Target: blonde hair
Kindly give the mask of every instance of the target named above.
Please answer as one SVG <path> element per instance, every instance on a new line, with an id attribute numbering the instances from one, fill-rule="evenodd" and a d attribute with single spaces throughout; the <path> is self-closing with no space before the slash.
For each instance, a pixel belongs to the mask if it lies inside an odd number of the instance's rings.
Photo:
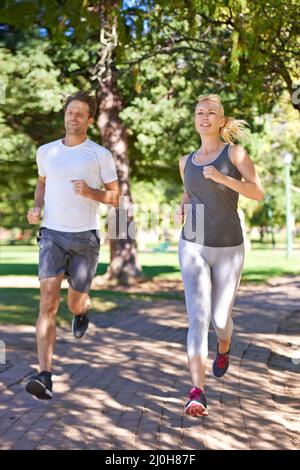
<path id="1" fill-rule="evenodd" d="M 233 143 L 234 140 L 244 139 L 247 135 L 247 131 L 245 126 L 247 126 L 247 121 L 238 119 L 231 117 L 226 117 L 224 114 L 224 109 L 221 100 L 220 96 L 216 94 L 205 94 L 198 97 L 196 108 L 202 101 L 211 101 L 218 104 L 221 111 L 222 116 L 225 120 L 224 126 L 220 128 L 220 135 L 226 143 Z"/>

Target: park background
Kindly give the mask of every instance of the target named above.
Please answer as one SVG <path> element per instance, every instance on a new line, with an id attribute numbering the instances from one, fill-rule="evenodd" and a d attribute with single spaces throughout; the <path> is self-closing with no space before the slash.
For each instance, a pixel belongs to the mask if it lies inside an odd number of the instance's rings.
<path id="1" fill-rule="evenodd" d="M 300 137 L 299 0 L 228 0 L 224 1 L 180 0 L 103 0 L 41 0 L 25 1 L 3 0 L 0 10 L 0 302 L 1 345 L 6 345 L 6 361 L 0 361 L 0 419 L 1 449 L 141 449 L 299 449 L 299 364 L 300 168 L 299 145 Z M 227 115 L 246 120 L 249 125 L 248 138 L 243 142 L 259 172 L 265 192 L 264 200 L 259 202 L 240 197 L 239 207 L 246 238 L 246 258 L 241 285 L 234 309 L 235 326 L 230 372 L 220 383 L 207 373 L 207 390 L 210 412 L 207 422 L 191 422 L 182 412 L 190 381 L 186 359 L 186 340 L 187 322 L 177 254 L 177 244 L 180 228 L 168 220 L 180 201 L 183 188 L 178 169 L 179 158 L 198 147 L 200 143 L 194 128 L 194 108 L 198 96 L 204 93 L 220 93 Z M 54 380 L 55 400 L 41 404 L 24 392 L 24 383 L 37 367 L 34 332 L 39 305 L 37 226 L 28 226 L 25 214 L 32 205 L 37 176 L 35 156 L 38 146 L 64 136 L 62 106 L 66 97 L 79 89 L 91 90 L 98 97 L 99 109 L 88 137 L 112 150 L 116 162 L 122 195 L 128 208 L 128 224 L 135 222 L 137 237 L 108 242 L 105 237 L 107 208 L 101 207 L 102 243 L 98 270 L 91 292 L 93 306 L 89 333 L 82 344 L 75 342 L 70 329 L 71 317 L 65 302 L 61 302 L 57 318 L 58 332 Z M 214 357 L 216 338 L 213 330 L 209 334 L 209 361 Z M 64 280 L 61 298 L 65 300 L 67 284 Z"/>
<path id="2" fill-rule="evenodd" d="M 97 283 L 104 286 L 104 279 L 112 285 L 132 285 L 139 281 L 180 281 L 177 253 L 178 228 L 167 217 L 180 203 L 183 188 L 178 169 L 179 157 L 198 147 L 200 143 L 194 128 L 193 115 L 197 96 L 206 93 L 218 93 L 222 98 L 227 115 L 245 119 L 249 125 L 247 138 L 243 143 L 255 163 L 265 189 L 265 200 L 259 202 L 240 197 L 239 208 L 245 230 L 247 254 L 242 282 L 265 282 L 273 276 L 299 273 L 300 223 L 300 162 L 299 151 L 300 129 L 299 24 L 297 18 L 299 2 L 275 0 L 266 5 L 264 1 L 130 1 L 108 1 L 95 2 L 75 0 L 64 2 L 40 1 L 5 2 L 1 12 L 0 38 L 1 92 L 0 116 L 1 162 L 0 241 L 1 275 L 4 287 L 15 287 L 14 291 L 1 290 L 1 315 L 5 321 L 32 322 L 37 309 L 38 291 L 23 290 L 21 282 L 37 274 L 36 226 L 29 226 L 26 219 L 27 210 L 32 207 L 37 175 L 35 157 L 37 146 L 64 136 L 62 103 L 67 96 L 79 89 L 91 90 L 97 97 L 99 105 L 95 122 L 88 137 L 112 150 L 116 161 L 122 196 L 128 202 L 128 223 L 134 222 L 137 236 L 109 243 L 105 236 L 107 208 L 101 207 L 102 246 L 98 275 L 107 274 Z M 292 203 L 287 226 L 287 172 L 292 179 L 288 189 Z M 291 165 L 285 166 L 284 157 L 288 153 L 293 156 Z M 287 237 L 291 244 L 287 253 Z"/>

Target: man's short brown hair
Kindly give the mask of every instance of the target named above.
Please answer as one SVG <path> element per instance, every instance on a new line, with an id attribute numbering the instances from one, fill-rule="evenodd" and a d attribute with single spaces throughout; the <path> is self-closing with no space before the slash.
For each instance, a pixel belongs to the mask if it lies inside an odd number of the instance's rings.
<path id="1" fill-rule="evenodd" d="M 97 101 L 89 92 L 81 90 L 72 95 L 67 97 L 64 107 L 64 114 L 66 111 L 67 107 L 69 103 L 75 100 L 83 102 L 89 105 L 89 116 L 90 117 L 94 118 L 97 110 Z"/>

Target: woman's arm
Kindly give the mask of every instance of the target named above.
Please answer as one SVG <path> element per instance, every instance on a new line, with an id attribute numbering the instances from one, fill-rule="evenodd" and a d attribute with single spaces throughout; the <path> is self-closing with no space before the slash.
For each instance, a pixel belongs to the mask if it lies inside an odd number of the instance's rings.
<path id="1" fill-rule="evenodd" d="M 176 210 L 176 215 L 179 219 L 178 221 L 179 223 L 183 223 L 184 217 L 184 206 L 190 202 L 188 193 L 184 190 L 181 201 L 180 207 L 177 212 Z M 179 164 L 179 169 L 183 184 L 184 182 L 184 171 L 188 155 L 187 155 L 180 157 Z"/>
<path id="2" fill-rule="evenodd" d="M 231 148 L 231 153 L 230 158 L 232 162 L 240 172 L 244 180 L 243 182 L 229 176 L 224 175 L 218 171 L 215 167 L 211 165 L 204 167 L 204 172 L 203 170 L 204 177 L 209 178 L 216 182 L 220 183 L 239 193 L 248 198 L 260 201 L 264 199 L 264 193 L 261 182 L 254 165 L 247 152 L 241 145 L 233 145 Z"/>

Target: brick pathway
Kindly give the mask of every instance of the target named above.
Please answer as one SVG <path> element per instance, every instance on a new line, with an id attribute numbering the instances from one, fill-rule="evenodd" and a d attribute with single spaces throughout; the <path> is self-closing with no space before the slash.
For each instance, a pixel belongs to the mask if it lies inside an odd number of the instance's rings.
<path id="1" fill-rule="evenodd" d="M 209 417 L 197 419 L 183 416 L 183 408 L 190 385 L 185 349 L 186 319 L 184 303 L 177 301 L 159 300 L 151 303 L 135 302 L 130 310 L 92 316 L 89 335 L 81 341 L 76 341 L 69 330 L 59 329 L 55 360 L 54 399 L 46 402 L 36 400 L 24 391 L 24 382 L 37 366 L 34 327 L 3 326 L 0 338 L 6 342 L 7 364 L 0 367 L 0 449 L 175 449 L 300 449 L 300 420 L 299 411 L 300 379 L 300 348 L 299 332 L 300 328 L 300 277 L 276 279 L 271 286 L 241 287 L 235 306 L 235 328 L 230 369 L 224 379 L 217 381 L 212 375 L 210 367 L 215 348 L 215 334 L 210 331 L 209 344 L 210 352 L 206 391 L 209 407 Z"/>

